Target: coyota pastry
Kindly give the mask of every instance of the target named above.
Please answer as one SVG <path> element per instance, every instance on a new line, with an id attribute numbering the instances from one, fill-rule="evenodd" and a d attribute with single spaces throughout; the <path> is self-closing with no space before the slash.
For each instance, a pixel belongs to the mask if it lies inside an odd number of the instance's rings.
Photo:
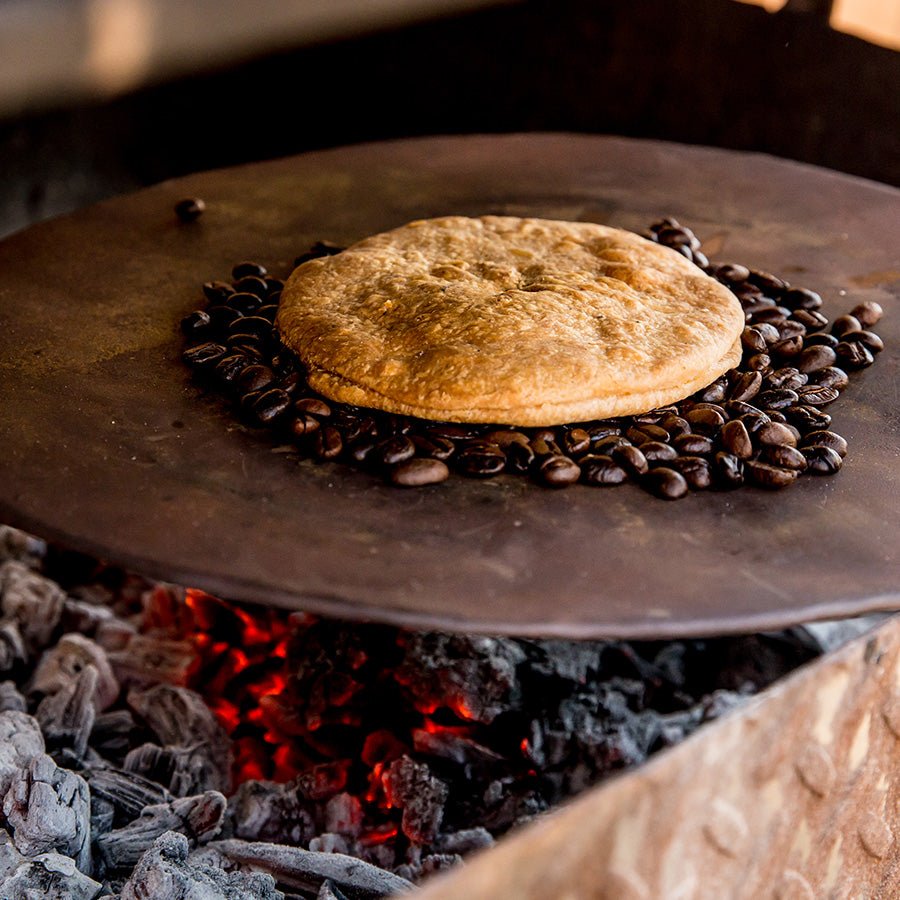
<path id="1" fill-rule="evenodd" d="M 544 426 L 639 413 L 679 400 L 705 386 L 739 362 L 744 315 L 736 296 L 680 254 L 629 232 L 597 224 L 495 216 L 473 218 L 454 216 L 413 222 L 360 241 L 337 255 L 310 260 L 295 269 L 284 287 L 276 324 L 282 339 L 307 366 L 309 386 L 332 400 L 434 420 Z"/>

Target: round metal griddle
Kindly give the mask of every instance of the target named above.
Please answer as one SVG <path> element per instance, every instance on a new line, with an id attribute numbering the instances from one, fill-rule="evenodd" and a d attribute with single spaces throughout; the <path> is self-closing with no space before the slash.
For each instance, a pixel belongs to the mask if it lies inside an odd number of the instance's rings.
<path id="1" fill-rule="evenodd" d="M 412 625 L 535 635 L 651 637 L 752 630 L 900 606 L 898 448 L 900 331 L 899 192 L 876 184 L 762 156 L 635 140 L 559 135 L 414 140 L 355 147 L 192 176 L 148 189 L 27 230 L 0 245 L 0 519 L 148 573 L 231 597 L 342 616 Z M 874 366 L 856 376 L 831 411 L 852 449 L 843 471 L 835 478 L 805 478 L 785 492 L 700 493 L 675 504 L 656 500 L 637 488 L 545 490 L 516 477 L 482 482 L 456 478 L 436 488 L 402 491 L 338 464 L 299 463 L 266 433 L 241 428 L 219 396 L 205 396 L 180 361 L 179 319 L 200 303 L 200 282 L 227 275 L 233 262 L 249 257 L 285 274 L 293 257 L 319 238 L 346 243 L 411 219 L 447 213 L 498 213 L 596 221 L 639 230 L 661 215 L 674 215 L 697 230 L 711 256 L 767 268 L 823 293 L 832 316 L 869 297 L 888 311 L 879 328 L 888 346 Z M 208 212 L 192 226 L 176 223 L 171 207 L 189 194 L 205 198 Z"/>

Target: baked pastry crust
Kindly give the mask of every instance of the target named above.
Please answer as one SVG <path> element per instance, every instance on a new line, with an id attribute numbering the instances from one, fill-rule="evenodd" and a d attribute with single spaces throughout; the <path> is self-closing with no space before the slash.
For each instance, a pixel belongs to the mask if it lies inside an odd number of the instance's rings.
<path id="1" fill-rule="evenodd" d="M 310 386 L 332 400 L 443 421 L 505 423 L 524 426 L 550 425 L 637 413 L 678 400 L 707 384 L 739 362 L 744 313 L 734 294 L 678 253 L 628 232 L 597 224 L 492 216 L 473 218 L 455 216 L 419 221 L 364 239 L 336 256 L 312 260 L 295 269 L 284 287 L 277 322 L 281 338 L 307 365 Z"/>

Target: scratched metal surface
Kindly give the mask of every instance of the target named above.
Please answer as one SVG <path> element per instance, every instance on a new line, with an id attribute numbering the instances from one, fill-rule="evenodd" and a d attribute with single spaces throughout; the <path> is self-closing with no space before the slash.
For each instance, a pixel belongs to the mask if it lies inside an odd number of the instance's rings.
<path id="1" fill-rule="evenodd" d="M 239 598 L 343 616 L 447 628 L 538 635 L 651 637 L 758 629 L 900 605 L 898 450 L 900 331 L 899 192 L 870 182 L 762 156 L 652 142 L 565 134 L 415 140 L 343 149 L 182 178 L 30 229 L 0 243 L 0 519 L 157 576 Z M 546 491 L 513 477 L 480 482 L 457 479 L 422 491 L 402 492 L 342 466 L 301 463 L 278 451 L 266 434 L 238 428 L 223 402 L 203 395 L 180 362 L 179 318 L 198 304 L 200 282 L 226 274 L 234 260 L 254 258 L 283 274 L 296 254 L 318 238 L 347 242 L 416 217 L 491 212 L 592 220 L 640 230 L 661 214 L 673 214 L 696 229 L 713 257 L 765 267 L 822 292 L 833 316 L 870 297 L 888 310 L 879 330 L 888 346 L 875 365 L 859 375 L 830 411 L 852 449 L 843 471 L 833 479 L 804 478 L 787 492 L 701 493 L 671 505 L 632 488 Z M 193 226 L 178 226 L 170 210 L 185 195 L 203 196 L 209 211 Z"/>

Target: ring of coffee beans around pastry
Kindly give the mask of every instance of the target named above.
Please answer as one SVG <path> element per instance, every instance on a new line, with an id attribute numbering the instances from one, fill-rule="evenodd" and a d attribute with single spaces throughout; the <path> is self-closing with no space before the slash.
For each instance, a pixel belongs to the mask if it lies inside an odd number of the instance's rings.
<path id="1" fill-rule="evenodd" d="M 229 395 L 244 422 L 275 429 L 304 456 L 323 461 L 337 460 L 378 474 L 397 486 L 412 487 L 442 482 L 453 472 L 469 477 L 490 479 L 503 473 L 526 476 L 542 485 L 559 488 L 577 483 L 609 487 L 631 481 L 663 499 L 678 499 L 697 489 L 729 490 L 748 484 L 770 489 L 786 488 L 804 474 L 831 475 L 841 469 L 848 443 L 830 428 L 829 406 L 849 383 L 848 373 L 871 365 L 884 344 L 870 328 L 882 317 L 881 306 L 869 300 L 829 323 L 820 295 L 771 274 L 736 264 L 710 264 L 693 232 L 670 217 L 652 225 L 646 237 L 676 250 L 735 292 L 746 314 L 741 364 L 679 403 L 639 415 L 545 428 L 518 428 L 433 422 L 335 403 L 308 389 L 301 361 L 281 344 L 274 323 L 283 282 L 252 261 L 236 264 L 228 281 L 211 281 L 202 286 L 208 304 L 185 317 L 181 326 L 189 345 L 182 357 L 200 378 Z M 320 241 L 294 263 L 340 252 L 341 248 Z"/>

